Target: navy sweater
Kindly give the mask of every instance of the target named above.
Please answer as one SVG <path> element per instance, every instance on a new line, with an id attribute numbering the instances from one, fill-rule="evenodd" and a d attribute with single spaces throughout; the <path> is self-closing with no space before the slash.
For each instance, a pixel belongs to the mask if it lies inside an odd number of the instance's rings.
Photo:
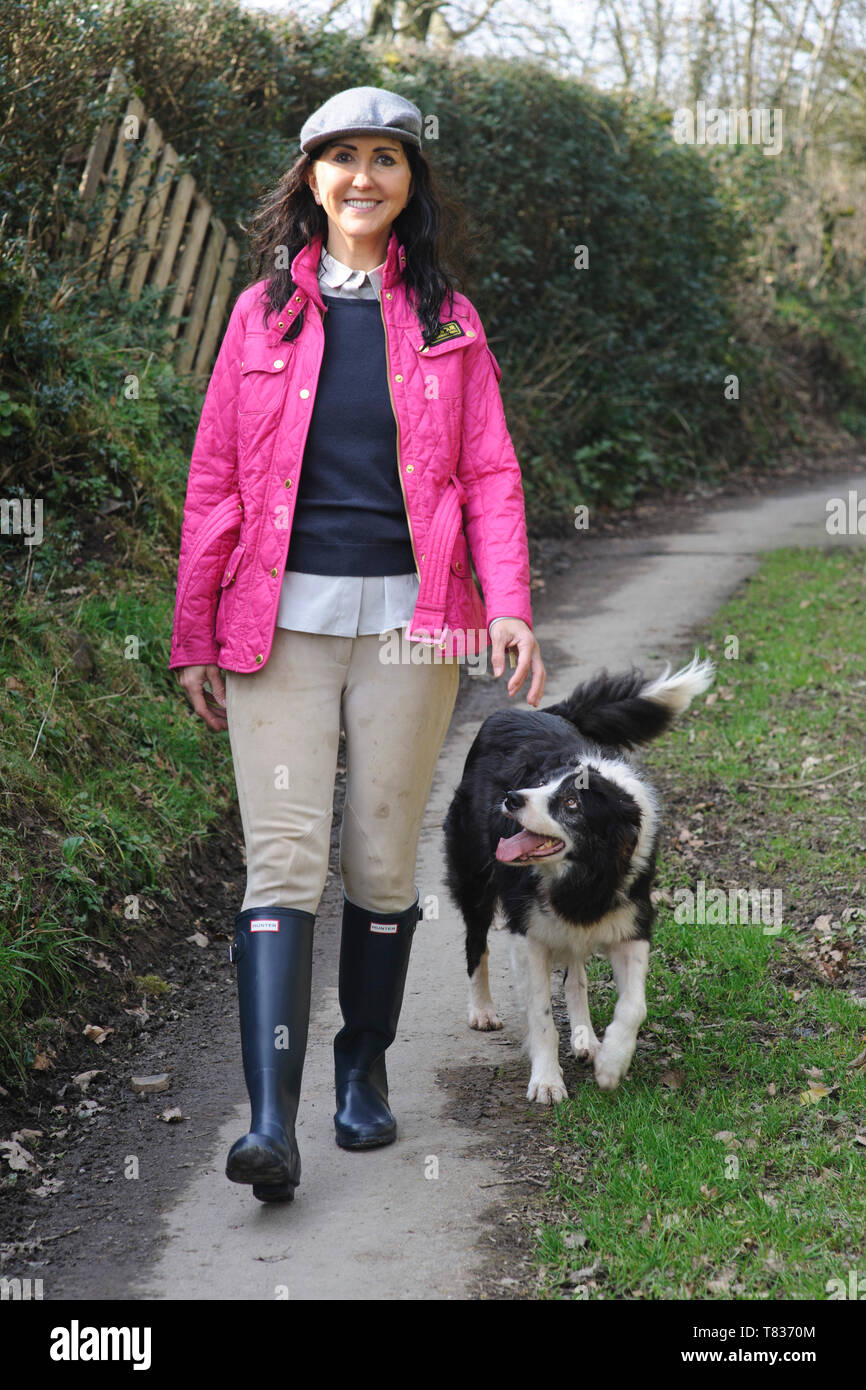
<path id="1" fill-rule="evenodd" d="M 323 295 L 327 310 L 324 316 L 325 348 L 302 462 L 286 566 L 290 570 L 323 575 L 381 576 L 412 573 L 416 569 L 398 471 L 397 428 L 388 388 L 384 330 L 379 301 Z"/>

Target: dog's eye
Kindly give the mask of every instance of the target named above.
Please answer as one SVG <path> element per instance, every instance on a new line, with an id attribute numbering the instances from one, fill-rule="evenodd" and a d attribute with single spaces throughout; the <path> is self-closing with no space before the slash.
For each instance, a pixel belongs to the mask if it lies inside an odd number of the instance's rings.
<path id="1" fill-rule="evenodd" d="M 571 809 L 577 808 L 578 803 L 575 798 L 569 798 L 566 803 L 566 806 Z"/>

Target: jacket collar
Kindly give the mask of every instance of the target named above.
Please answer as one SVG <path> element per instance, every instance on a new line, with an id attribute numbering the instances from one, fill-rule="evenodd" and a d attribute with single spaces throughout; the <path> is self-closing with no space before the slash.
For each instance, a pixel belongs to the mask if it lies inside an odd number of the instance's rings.
<path id="1" fill-rule="evenodd" d="M 323 312 L 325 307 L 320 291 L 318 279 L 318 269 L 324 238 L 320 232 L 295 256 L 291 266 L 292 278 L 302 299 L 297 301 L 294 295 L 277 318 L 284 320 L 288 309 L 299 312 L 306 298 L 311 298 Z M 401 279 L 406 262 L 405 249 L 392 228 L 389 238 L 382 276 L 382 290 L 390 288 Z"/>

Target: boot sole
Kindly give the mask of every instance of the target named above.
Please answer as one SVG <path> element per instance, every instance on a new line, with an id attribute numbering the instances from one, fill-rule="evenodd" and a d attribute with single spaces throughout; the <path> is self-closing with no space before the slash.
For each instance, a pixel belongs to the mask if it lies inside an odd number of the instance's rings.
<path id="1" fill-rule="evenodd" d="M 293 1179 L 287 1163 L 277 1157 L 267 1149 L 250 1147 L 226 1160 L 225 1176 L 231 1181 L 243 1184 L 255 1184 L 277 1188 L 295 1187 L 298 1179 Z"/>
<path id="2" fill-rule="evenodd" d="M 281 1187 L 253 1184 L 253 1196 L 261 1202 L 289 1202 L 294 1200 L 295 1186 L 287 1183 Z"/>
<path id="3" fill-rule="evenodd" d="M 382 1136 L 377 1136 L 365 1138 L 359 1138 L 337 1131 L 335 1135 L 337 1146 L 346 1149 L 367 1149 L 385 1146 L 394 1142 L 396 1138 L 396 1130 L 392 1133 Z"/>

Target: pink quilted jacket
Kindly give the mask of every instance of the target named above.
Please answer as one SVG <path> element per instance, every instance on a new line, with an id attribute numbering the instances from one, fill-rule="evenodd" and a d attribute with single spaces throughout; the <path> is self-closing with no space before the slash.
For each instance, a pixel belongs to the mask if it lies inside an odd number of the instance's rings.
<path id="1" fill-rule="evenodd" d="M 239 672 L 255 672 L 267 662 L 271 650 L 302 460 L 324 348 L 323 305 L 317 278 L 321 236 L 295 256 L 291 269 L 296 292 L 264 328 L 261 281 L 242 292 L 236 301 L 210 379 L 192 453 L 181 538 L 170 668 L 211 664 Z M 443 304 L 443 327 L 435 343 L 426 348 L 402 278 L 405 252 L 392 230 L 382 280 L 382 305 L 391 396 L 398 429 L 398 464 L 420 585 L 408 640 L 437 644 L 444 657 L 475 656 L 489 644 L 488 623 L 498 616 L 521 617 L 531 626 L 528 552 L 521 473 L 507 428 L 498 385 L 501 373 L 475 309 L 465 296 L 455 293 L 452 318 Z M 302 328 L 293 342 L 280 341 L 293 317 L 306 307 Z M 470 554 L 483 590 L 483 600 L 471 573 Z"/>

